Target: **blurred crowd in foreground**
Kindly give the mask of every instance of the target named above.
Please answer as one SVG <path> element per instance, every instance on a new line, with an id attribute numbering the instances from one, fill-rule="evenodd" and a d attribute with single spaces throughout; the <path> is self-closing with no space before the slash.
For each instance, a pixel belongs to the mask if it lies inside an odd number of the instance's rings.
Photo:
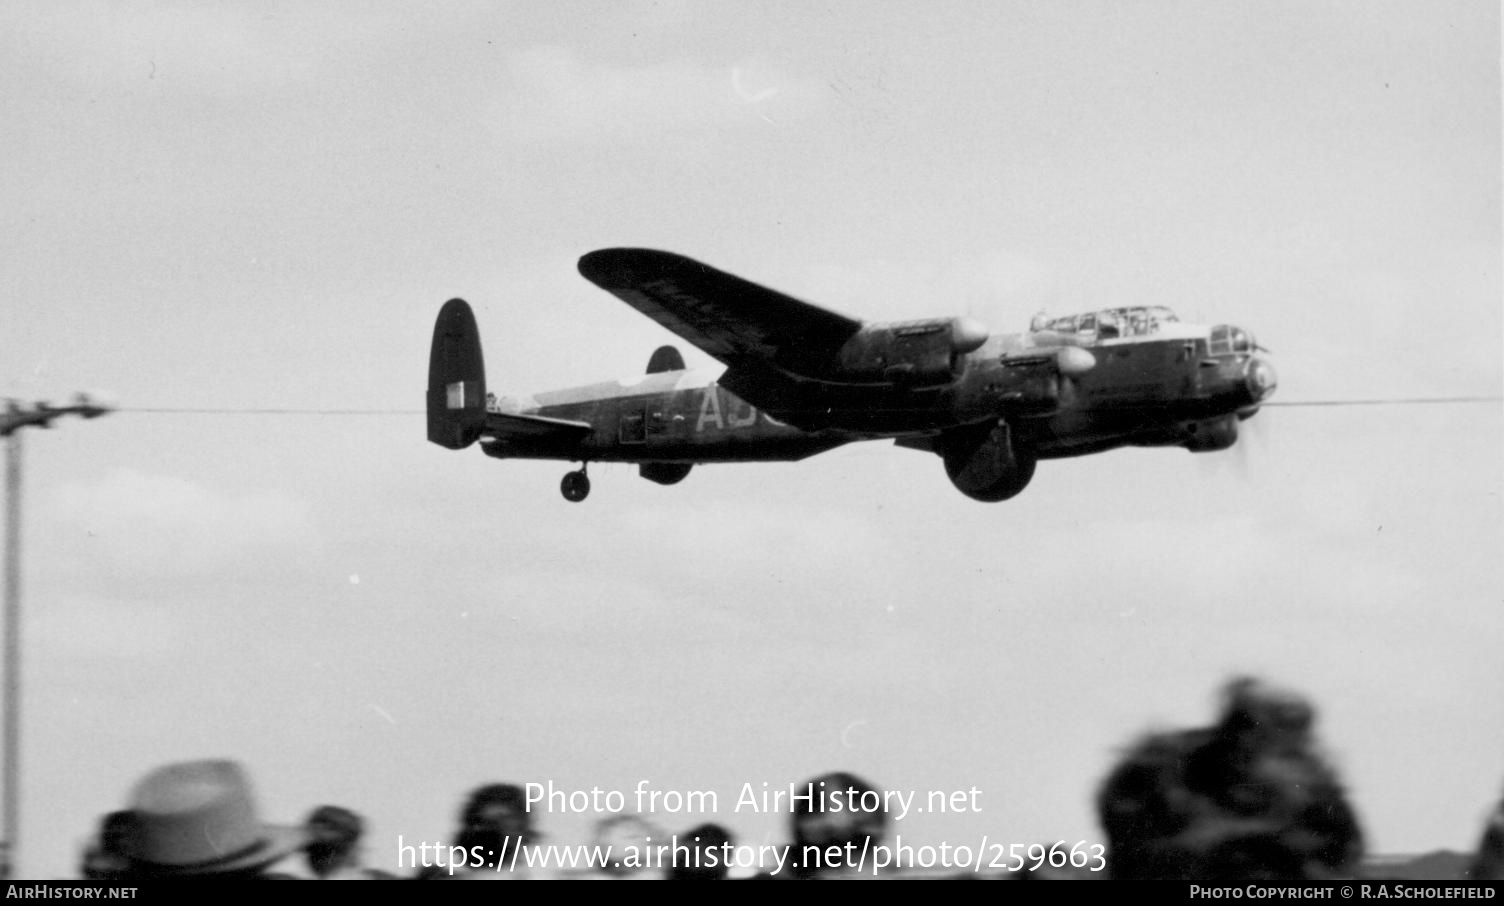
<path id="1" fill-rule="evenodd" d="M 1152 733 L 1134 743 L 1103 781 L 1096 800 L 1106 848 L 1100 860 L 1054 859 L 1022 871 L 952 872 L 953 877 L 1040 879 L 1085 878 L 1197 880 L 1210 882 L 1296 880 L 1323 881 L 1364 877 L 1364 841 L 1359 821 L 1336 773 L 1316 748 L 1313 707 L 1301 697 L 1244 678 L 1227 685 L 1222 713 L 1213 726 Z M 399 879 L 362 865 L 363 818 L 349 809 L 328 804 L 313 810 L 301 827 L 273 826 L 259 820 L 247 772 L 231 761 L 200 761 L 160 766 L 136 784 L 126 809 L 106 814 L 80 868 L 86 880 L 313 878 L 322 879 Z M 883 810 L 820 810 L 815 803 L 796 802 L 790 820 L 791 859 L 781 872 L 738 873 L 722 859 L 677 857 L 678 864 L 634 869 L 617 864 L 559 874 L 507 867 L 511 853 L 540 845 L 520 786 L 494 783 L 473 791 L 462 809 L 452 851 L 477 854 L 460 865 L 419 867 L 404 877 L 423 879 L 632 877 L 667 879 L 901 877 L 913 872 L 858 872 L 853 865 L 801 866 L 797 854 L 809 847 L 874 847 L 884 840 L 889 821 Z M 1504 881 L 1504 801 L 1495 804 L 1464 879 Z M 596 844 L 623 848 L 648 837 L 666 838 L 641 816 L 617 815 L 601 823 Z M 735 843 L 726 829 L 708 823 L 676 834 L 703 853 L 728 850 Z M 851 774 L 833 772 L 810 781 L 831 789 L 876 790 L 870 783 Z"/>

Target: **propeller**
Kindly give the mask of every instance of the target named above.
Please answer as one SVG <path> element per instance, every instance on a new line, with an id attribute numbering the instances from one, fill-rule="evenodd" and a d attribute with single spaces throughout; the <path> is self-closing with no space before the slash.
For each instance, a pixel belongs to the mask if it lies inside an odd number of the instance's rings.
<path id="1" fill-rule="evenodd" d="M 951 345 L 954 352 L 963 355 L 974 351 L 982 346 L 990 336 L 990 332 L 986 325 L 969 315 L 953 319 L 951 323 Z"/>
<path id="2" fill-rule="evenodd" d="M 1085 348 L 1078 346 L 1064 346 L 1056 353 L 1057 367 L 1061 374 L 1071 378 L 1078 377 L 1093 368 L 1096 363 L 1095 355 Z"/>
<path id="3" fill-rule="evenodd" d="M 1266 418 L 1260 419 L 1254 417 L 1258 412 L 1259 406 L 1238 412 L 1239 438 L 1231 450 L 1231 461 L 1234 472 L 1244 482 L 1252 479 L 1255 467 L 1252 462 L 1257 458 L 1261 460 L 1267 458 L 1270 446 L 1268 429 L 1270 420 Z"/>
<path id="4" fill-rule="evenodd" d="M 1079 346 L 1071 346 L 1067 345 L 1060 348 L 1056 354 L 1056 366 L 1059 373 L 1059 392 L 1061 404 L 1067 406 L 1074 404 L 1076 393 L 1076 378 L 1085 373 L 1095 366 L 1096 362 L 1095 356 L 1088 350 Z"/>

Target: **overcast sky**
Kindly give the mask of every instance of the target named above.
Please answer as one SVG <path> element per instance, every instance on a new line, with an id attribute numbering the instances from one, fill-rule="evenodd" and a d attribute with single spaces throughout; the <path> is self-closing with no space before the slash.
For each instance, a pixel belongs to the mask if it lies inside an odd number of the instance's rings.
<path id="1" fill-rule="evenodd" d="M 1028 491 L 1006 504 L 977 504 L 951 488 L 936 457 L 872 442 L 793 464 L 703 466 L 674 488 L 643 482 L 631 466 L 596 466 L 587 503 L 561 500 L 562 463 L 500 462 L 427 444 L 421 410 L 432 320 L 447 297 L 475 306 L 493 390 L 521 394 L 637 373 L 669 333 L 577 276 L 577 257 L 605 245 L 666 248 L 858 318 L 975 314 L 1001 332 L 1023 329 L 1034 312 L 1163 303 L 1188 320 L 1244 325 L 1275 353 L 1280 402 L 1499 395 L 1501 384 L 1500 18 L 1497 3 L 1341 3 L 8 3 L 0 8 L 0 394 L 59 400 L 78 388 L 112 391 L 124 411 L 26 434 L 23 876 L 68 877 L 99 814 L 123 805 L 135 780 L 163 761 L 225 755 L 249 766 L 268 821 L 294 822 L 325 801 L 367 814 L 369 861 L 394 869 L 397 840 L 448 840 L 460 798 L 483 781 L 552 782 L 560 789 L 718 790 L 719 814 L 655 814 L 669 832 L 716 819 L 750 842 L 785 840 L 786 816 L 732 810 L 743 783 L 783 785 L 842 768 L 896 791 L 980 789 L 980 814 L 907 816 L 890 829 L 916 843 L 1102 841 L 1092 797 L 1118 752 L 1144 730 L 1210 722 L 1222 682 L 1249 672 L 1307 694 L 1375 852 L 1471 847 L 1504 783 L 1501 408 L 1494 404 L 1266 408 L 1225 454 L 1135 449 L 1042 464 Z M 539 816 L 554 842 L 584 842 L 598 814 Z M 382 415 L 193 414 L 142 409 L 373 409 Z"/>

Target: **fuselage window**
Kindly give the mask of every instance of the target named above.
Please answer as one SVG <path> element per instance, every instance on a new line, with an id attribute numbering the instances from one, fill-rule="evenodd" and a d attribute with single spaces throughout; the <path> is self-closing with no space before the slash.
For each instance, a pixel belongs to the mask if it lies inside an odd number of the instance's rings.
<path id="1" fill-rule="evenodd" d="M 619 425 L 619 440 L 623 443 L 642 443 L 645 439 L 644 413 L 640 410 L 634 412 L 622 413 Z"/>

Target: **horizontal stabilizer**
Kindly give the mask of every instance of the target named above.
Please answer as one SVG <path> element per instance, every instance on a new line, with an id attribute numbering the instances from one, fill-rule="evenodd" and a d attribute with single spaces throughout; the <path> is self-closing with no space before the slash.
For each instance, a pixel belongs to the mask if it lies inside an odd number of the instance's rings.
<path id="1" fill-rule="evenodd" d="M 534 415 L 491 411 L 486 413 L 482 434 L 504 440 L 518 439 L 535 440 L 547 439 L 565 441 L 582 439 L 590 434 L 594 427 L 588 422 L 560 419 Z"/>

